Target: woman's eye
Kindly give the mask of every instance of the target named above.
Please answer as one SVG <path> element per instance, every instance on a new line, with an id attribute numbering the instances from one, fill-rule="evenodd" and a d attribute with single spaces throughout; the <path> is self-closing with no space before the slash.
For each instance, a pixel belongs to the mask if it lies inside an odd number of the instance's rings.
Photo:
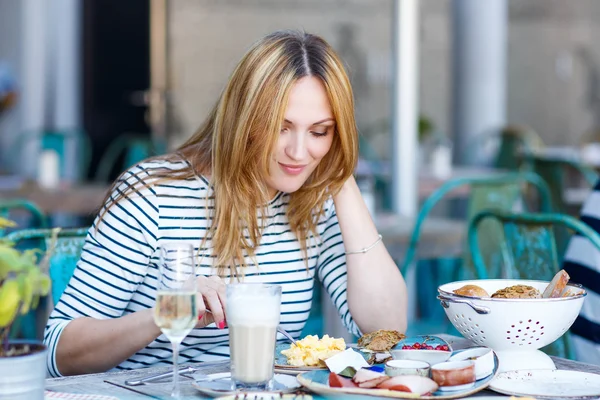
<path id="1" fill-rule="evenodd" d="M 319 132 L 317 131 L 312 131 L 312 134 L 319 137 L 324 136 L 326 136 L 328 132 L 328 131 Z"/>
<path id="2" fill-rule="evenodd" d="M 282 127 L 280 131 L 280 133 L 285 133 L 289 131 L 290 130 L 286 127 Z"/>

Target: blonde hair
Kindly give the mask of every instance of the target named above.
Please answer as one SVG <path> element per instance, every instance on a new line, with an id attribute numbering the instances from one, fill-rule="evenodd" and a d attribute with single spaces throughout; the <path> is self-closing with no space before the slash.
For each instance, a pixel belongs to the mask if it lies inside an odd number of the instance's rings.
<path id="1" fill-rule="evenodd" d="M 266 181 L 269 171 L 269 161 L 278 139 L 291 87 L 300 79 L 307 76 L 319 78 L 325 87 L 336 124 L 331 148 L 299 191 L 291 193 L 287 214 L 291 229 L 298 239 L 305 258 L 307 257 L 307 238 L 310 232 L 317 236 L 317 225 L 326 199 L 340 191 L 343 184 L 352 174 L 358 158 L 358 137 L 355 123 L 353 95 L 349 79 L 341 61 L 334 51 L 322 38 L 308 33 L 292 31 L 277 31 L 256 42 L 241 60 L 233 72 L 219 100 L 199 130 L 173 154 L 159 158 L 172 161 L 182 156 L 191 166 L 177 171 L 152 172 L 153 185 L 159 180 L 179 180 L 192 178 L 197 174 L 210 174 L 215 198 L 211 225 L 208 236 L 202 240 L 212 239 L 214 263 L 222 277 L 228 268 L 232 277 L 243 276 L 243 269 L 239 272 L 237 266 L 246 267 L 245 255 L 255 260 L 255 248 L 259 245 L 264 227 L 264 218 L 259 222 L 257 214 L 266 215 L 269 193 Z M 130 188 L 126 192 L 137 192 L 136 188 Z"/>

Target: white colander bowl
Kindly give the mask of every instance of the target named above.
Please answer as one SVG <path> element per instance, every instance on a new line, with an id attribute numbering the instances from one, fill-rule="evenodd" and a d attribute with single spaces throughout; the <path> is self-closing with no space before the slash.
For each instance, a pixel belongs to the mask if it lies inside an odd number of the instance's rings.
<path id="1" fill-rule="evenodd" d="M 476 285 L 487 291 L 490 295 L 500 289 L 515 285 L 526 285 L 534 287 L 542 293 L 550 282 L 531 280 L 490 279 L 482 280 L 458 281 L 442 285 L 438 289 L 438 297 L 450 321 L 463 336 L 479 345 L 492 348 L 498 355 L 500 362 L 500 371 L 523 369 L 525 364 L 531 368 L 556 368 L 550 358 L 538 350 L 560 338 L 572 325 L 580 312 L 586 293 L 581 287 L 570 284 L 569 289 L 577 295 L 562 298 L 546 299 L 512 299 L 476 298 L 457 295 L 452 292 L 466 285 Z"/>

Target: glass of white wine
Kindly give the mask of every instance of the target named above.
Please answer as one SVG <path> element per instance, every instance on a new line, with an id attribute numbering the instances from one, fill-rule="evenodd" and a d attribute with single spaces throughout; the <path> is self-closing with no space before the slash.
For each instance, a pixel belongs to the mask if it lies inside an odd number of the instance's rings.
<path id="1" fill-rule="evenodd" d="M 173 350 L 173 388 L 171 396 L 176 398 L 180 397 L 178 365 L 178 357 L 179 347 L 182 341 L 196 325 L 198 316 L 196 282 L 196 271 L 192 244 L 166 243 L 159 246 L 160 258 L 156 302 L 154 310 L 154 321 L 171 343 Z"/>

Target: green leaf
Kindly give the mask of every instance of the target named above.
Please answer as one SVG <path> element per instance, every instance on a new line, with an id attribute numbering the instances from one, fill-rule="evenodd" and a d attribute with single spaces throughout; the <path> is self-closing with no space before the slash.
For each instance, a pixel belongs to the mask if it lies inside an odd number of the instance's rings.
<path id="1" fill-rule="evenodd" d="M 44 274 L 40 273 L 39 273 L 37 277 L 37 283 L 36 288 L 37 286 L 36 294 L 40 296 L 44 296 L 48 294 L 50 290 L 51 285 L 51 281 L 50 277 Z"/>
<path id="2" fill-rule="evenodd" d="M 353 378 L 357 371 L 354 367 L 348 366 L 350 367 L 347 367 L 338 374 L 338 375 L 343 376 L 349 378 Z"/>
<path id="3" fill-rule="evenodd" d="M 4 282 L 0 288 L 0 329 L 9 326 L 13 321 L 19 309 L 20 302 L 19 285 L 17 281 L 13 279 L 11 279 Z"/>
<path id="4" fill-rule="evenodd" d="M 10 272 L 16 272 L 21 270 L 22 265 L 21 254 L 16 250 L 10 247 L 6 247 L 0 246 L 0 280 L 4 280 Z"/>
<path id="5" fill-rule="evenodd" d="M 21 306 L 20 313 L 23 315 L 29 312 L 32 301 L 35 284 L 37 281 L 37 273 L 32 269 L 29 273 L 25 274 L 21 274 L 18 278 L 20 295 L 21 297 Z"/>
<path id="6" fill-rule="evenodd" d="M 12 221 L 2 217 L 0 217 L 0 228 L 6 228 L 15 227 L 16 225 L 17 224 Z"/>

